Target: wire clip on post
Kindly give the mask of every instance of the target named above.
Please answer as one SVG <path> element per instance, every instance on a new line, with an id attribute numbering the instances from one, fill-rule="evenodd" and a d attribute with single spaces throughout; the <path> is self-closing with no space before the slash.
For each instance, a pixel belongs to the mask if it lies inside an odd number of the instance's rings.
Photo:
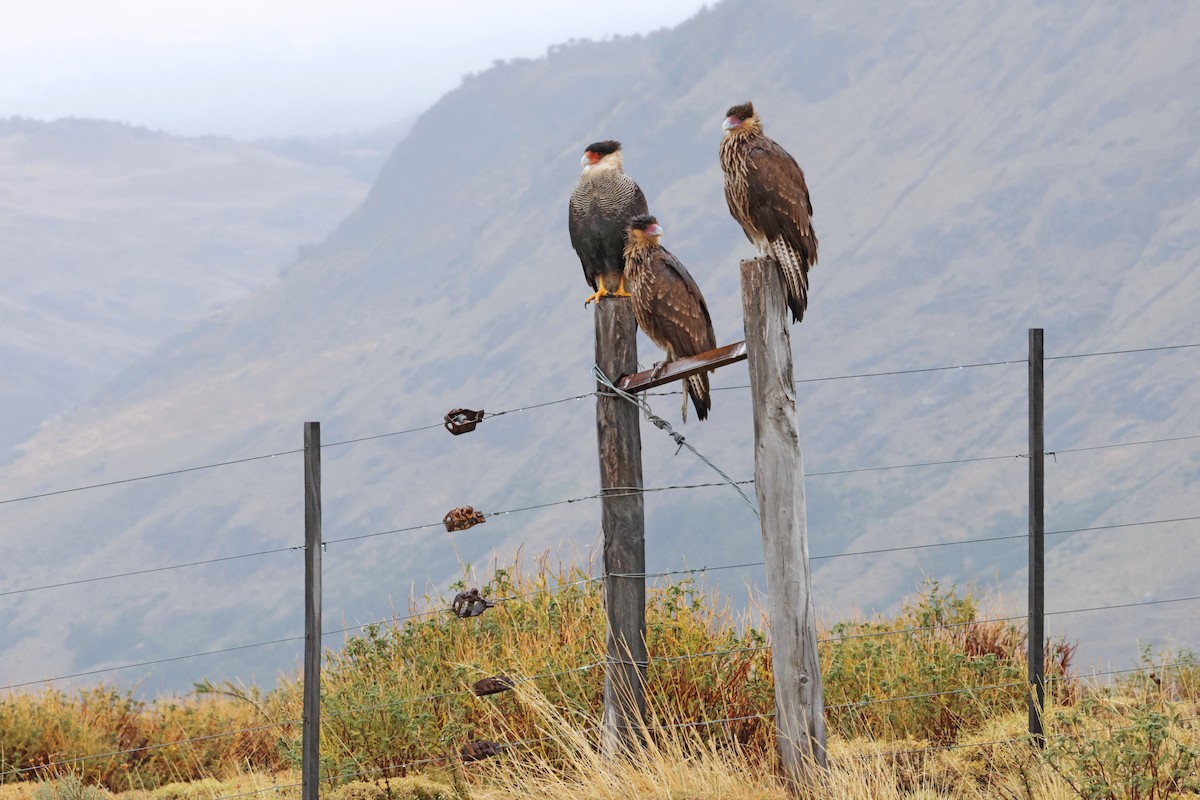
<path id="1" fill-rule="evenodd" d="M 484 514 L 477 511 L 470 505 L 453 509 L 444 516 L 443 523 L 448 532 L 467 530 L 477 524 L 486 523 L 486 518 Z"/>
<path id="2" fill-rule="evenodd" d="M 473 431 L 479 422 L 483 420 L 485 413 L 482 409 L 477 411 L 466 409 L 453 409 L 445 415 L 444 422 L 446 428 L 453 436 Z"/>
<path id="3" fill-rule="evenodd" d="M 453 600 L 452 609 L 459 618 L 479 617 L 487 609 L 494 607 L 495 603 L 482 597 L 478 588 L 458 593 Z"/>
<path id="4" fill-rule="evenodd" d="M 479 761 L 499 754 L 507 747 L 503 743 L 491 741 L 473 741 L 462 746 L 461 753 L 461 760 L 465 763 Z"/>
<path id="5" fill-rule="evenodd" d="M 515 683 L 510 677 L 503 675 L 499 675 L 493 677 L 485 678 L 478 681 L 473 685 L 473 692 L 478 697 L 495 694 L 510 690 L 514 688 Z"/>

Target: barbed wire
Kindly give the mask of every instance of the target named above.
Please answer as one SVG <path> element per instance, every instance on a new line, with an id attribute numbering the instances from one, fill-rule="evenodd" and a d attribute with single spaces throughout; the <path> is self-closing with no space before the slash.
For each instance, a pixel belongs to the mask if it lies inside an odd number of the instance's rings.
<path id="1" fill-rule="evenodd" d="M 4 499 L 0 499 L 0 505 L 119 485 L 206 470 L 303 453 L 304 447 L 269 453 L 156 472 L 119 479 Z M 321 444 L 321 450 L 440 428 L 444 428 L 444 421 L 431 424 L 325 443 Z M 485 414 L 483 419 L 487 419 L 527 411 L 594 396 L 595 391 L 558 399 Z"/>
<path id="2" fill-rule="evenodd" d="M 1054 356 L 1044 356 L 1043 361 L 1116 355 L 1183 349 L 1200 347 L 1200 343 L 1191 343 L 1193 344 L 1172 345 L 1119 350 L 1088 353 L 1067 354 Z"/>
<path id="3" fill-rule="evenodd" d="M 596 365 L 593 369 L 593 373 L 597 380 L 619 396 L 639 408 L 648 421 L 666 432 L 680 448 L 685 447 L 720 476 L 729 485 L 735 489 L 757 518 L 760 516 L 756 506 L 736 482 L 724 471 L 700 452 L 681 434 L 675 431 L 666 420 L 654 414 L 649 404 L 644 397 L 632 394 L 619 389 L 613 381 Z"/>
<path id="4" fill-rule="evenodd" d="M 818 640 L 819 644 L 909 633 L 914 633 L 945 629 L 952 629 L 989 623 L 1012 622 L 1028 619 L 1027 614 L 1013 616 L 992 618 L 954 623 L 943 623 L 932 625 L 840 635 Z M 1044 616 L 1054 616 L 1129 608 L 1143 606 L 1200 601 L 1200 596 L 1185 597 L 1160 600 L 1141 601 L 1132 603 L 1059 610 L 1043 612 Z"/>
<path id="5" fill-rule="evenodd" d="M 1200 595 L 1186 597 L 1156 600 L 1145 600 L 1132 603 L 1118 604 L 1054 611 L 1045 611 L 1044 616 L 1051 616 L 1123 609 L 1129 608 L 1187 602 L 1200 601 Z"/>
<path id="6" fill-rule="evenodd" d="M 483 419 L 495 418 L 509 414 L 518 413 L 545 407 L 596 396 L 597 392 L 586 392 L 581 394 L 550 401 L 538 403 L 493 413 L 485 413 Z"/>
<path id="7" fill-rule="evenodd" d="M 957 743 L 902 750 L 880 751 L 873 753 L 854 754 L 846 757 L 861 759 L 873 757 L 883 757 L 920 754 L 937 751 L 1020 743 L 1029 743 L 1031 738 L 1029 734 L 1025 736 L 979 742 L 973 742 Z M 1111 729 L 1111 733 L 1126 731 L 1136 729 L 1137 724 Z M 1180 724 L 1195 721 L 1200 717 L 1193 716 L 1179 719 L 1174 722 Z"/>
<path id="8" fill-rule="evenodd" d="M 359 630 L 370 627 L 376 627 L 404 622 L 425 617 L 454 613 L 453 608 L 448 604 L 443 607 L 410 614 L 379 619 L 371 622 L 328 630 L 321 633 L 322 637 Z M 568 587 L 601 581 L 601 577 L 589 577 L 581 579 L 553 585 L 516 595 L 502 597 L 486 598 L 491 604 L 496 605 L 545 594 L 554 593 Z"/>
<path id="9" fill-rule="evenodd" d="M 265 454 L 175 469 L 109 481 L 9 498 L 0 500 L 1 505 L 55 496 L 171 476 L 264 460 L 303 453 L 304 447 Z"/>
<path id="10" fill-rule="evenodd" d="M 205 565 L 246 558 L 303 550 L 301 545 L 283 547 L 162 566 L 3 591 L 0 597 Z M 1025 533 L 883 548 L 843 553 L 812 556 L 811 561 L 845 557 L 1028 538 Z M 1011 456 L 993 456 L 965 459 L 806 473 L 805 478 L 870 471 L 1025 457 L 1022 453 Z M 725 481 L 638 488 L 634 487 L 612 487 L 607 496 L 626 496 L 631 494 L 722 487 Z M 369 533 L 324 540 L 325 546 L 381 536 L 444 527 L 443 522 L 439 521 Z M 495 517 L 603 498 L 605 493 L 594 493 L 550 502 L 486 513 L 484 517 Z M 1046 536 L 1087 531 L 1196 520 L 1200 517 L 1193 516 L 1169 519 L 1047 531 Z M 1112 444 L 1046 452 L 1045 455 L 1200 438 L 1200 434 L 1164 439 Z M 644 577 L 661 577 L 667 575 L 727 569 L 736 565 L 689 570 L 678 570 L 659 573 L 646 573 Z M 755 479 L 746 479 L 733 482 L 739 485 L 752 485 Z M 744 566 L 760 566 L 762 562 L 754 562 Z M 631 574 L 623 577 L 636 577 Z"/>
<path id="11" fill-rule="evenodd" d="M 8 498 L 0 500 L 1 505 L 148 480 L 303 453 L 305 448 L 296 448 L 269 453 L 156 472 L 102 482 Z M 930 367 L 844 374 L 797 379 L 796 384 L 956 370 L 1027 363 L 1027 359 L 967 363 Z M 1087 353 L 1067 354 L 1045 357 L 1044 361 L 1150 352 L 1200 347 L 1200 343 L 1196 343 Z M 443 427 L 443 422 L 438 422 L 414 427 L 321 444 L 323 449 L 414 433 Z M 487 419 L 541 408 L 596 396 L 597 392 L 585 392 L 554 400 L 531 404 L 497 412 L 485 413 L 483 419 Z M 714 387 L 714 391 L 751 388 L 747 385 Z M 657 394 L 678 394 L 678 392 L 662 392 Z"/>
<path id="12" fill-rule="evenodd" d="M 178 661 L 301 640 L 303 635 L 285 638 L 75 673 L 8 685 L 9 689 L 54 682 L 97 674 Z M 1028 535 L 1009 535 L 951 542 L 940 542 L 813 556 L 810 560 L 816 560 L 1005 540 L 1025 539 Z M 720 570 L 764 566 L 762 561 L 640 573 L 613 573 L 613 577 L 632 578 L 666 577 L 683 574 L 695 574 Z M 453 612 L 445 607 L 322 631 L 321 637 L 347 633 L 373 626 L 401 623 L 414 619 Z M 1144 600 L 1140 602 L 1044 612 L 1046 616 L 1080 613 L 1200 600 L 1200 596 L 1158 600 Z M 1045 535 L 1055 535 L 1197 520 L 1200 516 L 1192 516 L 1157 520 L 1048 531 Z M 492 599 L 497 604 L 557 591 L 568 586 L 597 582 L 603 580 L 599 575 L 578 580 L 517 595 Z M 848 638 L 858 638 L 974 624 L 969 622 L 856 635 Z M 1025 619 L 1025 615 L 991 620 L 995 622 L 1006 622 Z"/>
<path id="13" fill-rule="evenodd" d="M 843 709 L 976 692 L 997 690 L 1029 685 L 1027 680 L 1011 682 L 879 698 L 824 705 L 825 709 Z M 436 700 L 459 695 L 473 694 L 473 689 L 465 688 L 427 695 L 347 708 L 335 711 L 322 710 L 323 717 L 348 715 L 406 704 Z M 648 663 L 638 663 L 637 666 L 648 667 L 658 664 L 768 651 L 772 650 L 771 644 L 760 645 L 681 654 L 670 656 L 651 656 Z M 1095 678 L 1194 666 L 1200 666 L 1200 660 L 1185 660 L 1069 676 L 1054 676 L 1055 678 L 1082 681 Z M 510 676 L 509 680 L 518 683 L 533 682 L 591 670 L 612 662 L 601 660 L 571 668 L 532 676 Z"/>
<path id="14" fill-rule="evenodd" d="M 929 367 L 845 374 L 796 379 L 794 385 L 854 379 L 937 372 L 1027 363 L 1027 359 L 1013 359 L 1009 360 L 969 363 Z M 713 391 L 736 390 L 742 390 L 751 388 L 749 384 L 734 385 L 719 387 L 713 387 Z M 675 392 L 661 392 L 657 394 L 679 394 Z"/>
<path id="15" fill-rule="evenodd" d="M 1043 455 L 1054 456 L 1061 454 L 1114 448 L 1164 443 L 1188 440 L 1200 439 L 1200 434 L 1196 434 L 1139 441 L 1079 447 L 1051 450 L 1046 451 Z"/>
<path id="16" fill-rule="evenodd" d="M 6 685 L 11 689 L 128 669 L 161 664 L 295 641 L 303 640 L 305 636 L 294 636 L 274 640 L 157 659 Z M 905 628 L 834 636 L 819 640 L 819 643 L 832 643 L 850 640 L 963 627 L 988 623 L 1011 622 L 1027 619 L 1027 615 L 1012 616 Z M 1143 600 L 1138 602 L 1051 611 L 1045 611 L 1044 616 L 1054 616 L 1178 603 L 1200 601 L 1199 595 L 1158 600 Z M 322 637 L 358 630 L 369 627 L 396 623 L 454 612 L 449 608 L 439 608 L 397 617 L 392 617 L 361 624 L 322 631 Z M 597 582 L 601 578 L 589 577 L 583 579 L 507 597 L 495 598 L 490 601 L 497 604 L 557 591 L 562 587 Z"/>
<path id="17" fill-rule="evenodd" d="M 303 640 L 306 636 L 300 635 L 273 640 L 229 647 L 178 656 L 168 657 L 104 668 L 96 669 L 36 680 L 7 684 L 0 688 L 9 690 L 33 685 L 53 683 L 59 681 L 134 668 L 152 666 L 195 658 L 209 656 Z"/>
<path id="18" fill-rule="evenodd" d="M 822 560 L 916 550 L 1016 540 L 1027 540 L 1029 535 L 1025 533 L 906 545 L 810 556 L 810 561 Z M 613 573 L 614 577 L 631 578 L 643 577 L 647 578 L 668 577 L 676 575 L 689 575 L 717 571 L 765 566 L 765 561 L 756 561 L 732 564 L 716 565 L 638 573 Z M 1085 532 L 1092 532 L 1125 528 L 1200 520 L 1200 515 L 1193 516 L 1065 529 L 1044 531 L 1045 536 L 1061 535 Z"/>
<path id="19" fill-rule="evenodd" d="M 303 547 L 291 546 L 201 560 L 112 574 L 79 579 L 0 592 L 0 597 L 26 593 L 128 577 L 167 571 L 260 556 L 292 551 L 302 550 Z"/>
<path id="20" fill-rule="evenodd" d="M 0 772 L 0 779 L 32 772 L 45 771 L 88 761 L 128 755 L 134 755 L 175 746 L 187 745 L 255 732 L 283 727 L 288 725 L 301 724 L 302 720 L 288 720 L 280 722 L 271 723 L 213 734 L 204 735 L 96 754 L 69 758 L 28 767 L 19 768 Z"/>

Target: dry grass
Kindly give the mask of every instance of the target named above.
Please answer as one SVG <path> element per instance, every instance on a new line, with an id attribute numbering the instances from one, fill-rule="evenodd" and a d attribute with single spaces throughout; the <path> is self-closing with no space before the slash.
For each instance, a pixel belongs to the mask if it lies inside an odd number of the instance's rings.
<path id="1" fill-rule="evenodd" d="M 519 701 L 538 718 L 542 740 L 533 748 L 523 748 L 467 768 L 473 800 L 733 800 L 785 800 L 791 796 L 776 775 L 774 759 L 758 750 L 748 750 L 722 731 L 672 728 L 644 730 L 647 746 L 629 757 L 606 758 L 594 739 L 536 689 L 519 688 Z M 964 751 L 929 749 L 926 741 L 879 742 L 833 740 L 830 749 L 830 768 L 815 786 L 800 789 L 802 796 L 832 800 L 933 800 L 937 799 L 982 800 L 999 797 L 1026 797 L 1038 800 L 1060 800 L 1072 795 L 1054 773 L 1041 765 L 1026 743 L 1011 743 Z"/>
<path id="2" fill-rule="evenodd" d="M 787 796 L 775 775 L 772 720 L 760 716 L 774 707 L 770 652 L 753 619 L 740 618 L 687 581 L 652 588 L 647 600 L 651 714 L 645 750 L 629 760 L 601 757 L 594 732 L 602 698 L 602 669 L 583 669 L 603 659 L 603 605 L 598 586 L 573 567 L 552 569 L 543 561 L 532 574 L 498 569 L 483 594 L 516 598 L 470 620 L 441 613 L 367 629 L 327 656 L 323 679 L 322 791 L 337 800 L 439 800 L 451 798 L 576 798 L 763 799 Z M 821 655 L 830 733 L 830 767 L 817 792 L 826 798 L 1084 798 L 1088 800 L 1146 800 L 1200 791 L 1199 666 L 1160 666 L 1105 688 L 1069 677 L 1071 648 L 1060 644 L 1048 653 L 1053 676 L 1046 759 L 1025 744 L 1024 636 L 1010 624 L 987 621 L 971 596 L 931 583 L 895 616 L 843 622 L 822 633 Z M 67 762 L 22 774 L 42 781 L 0 785 L 0 800 L 108 800 L 104 788 L 123 792 L 123 800 L 205 800 L 260 791 L 273 800 L 297 800 L 299 754 L 300 728 L 276 723 L 301 718 L 300 682 L 288 680 L 270 694 L 228 683 L 206 686 L 201 697 L 143 703 L 105 686 L 70 695 L 52 690 L 0 699 L 0 770 Z M 448 769 L 461 746 L 472 739 L 520 743 L 489 761 Z M 468 689 L 477 678 L 494 674 L 553 676 L 518 683 L 515 691 L 476 699 Z M 749 719 L 694 727 L 661 727 L 731 717 Z M 442 609 L 438 598 L 425 598 L 412 611 Z M 1179 653 L 1162 661 L 1196 660 Z"/>
<path id="3" fill-rule="evenodd" d="M 50 688 L 38 694 L 13 694 L 0 701 L 0 763 L 4 771 L 22 769 L 28 777 L 50 780 L 73 775 L 87 784 L 103 786 L 115 791 L 150 790 L 168 783 L 234 775 L 248 763 L 259 769 L 281 769 L 287 765 L 276 748 L 280 729 L 264 728 L 263 710 L 217 697 L 172 698 L 148 704 L 114 688 L 97 686 L 71 694 Z M 159 748 L 153 745 L 180 740 L 194 740 L 187 744 Z M 244 731 L 230 736 L 216 736 L 231 731 Z"/>

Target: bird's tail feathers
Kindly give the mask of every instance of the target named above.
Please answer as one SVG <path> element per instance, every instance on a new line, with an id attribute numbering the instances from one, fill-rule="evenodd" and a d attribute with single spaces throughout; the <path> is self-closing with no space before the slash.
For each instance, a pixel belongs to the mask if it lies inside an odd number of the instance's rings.
<path id="1" fill-rule="evenodd" d="M 690 396 L 699 420 L 705 420 L 711 407 L 711 397 L 709 377 L 706 371 L 687 377 L 687 391 L 684 397 L 684 407 L 683 418 L 686 423 L 687 400 Z"/>
<path id="2" fill-rule="evenodd" d="M 807 274 L 809 265 L 806 257 L 782 241 L 772 243 L 772 253 L 781 270 L 788 304 L 793 316 L 794 322 L 800 322 L 803 318 L 807 305 L 808 281 Z"/>

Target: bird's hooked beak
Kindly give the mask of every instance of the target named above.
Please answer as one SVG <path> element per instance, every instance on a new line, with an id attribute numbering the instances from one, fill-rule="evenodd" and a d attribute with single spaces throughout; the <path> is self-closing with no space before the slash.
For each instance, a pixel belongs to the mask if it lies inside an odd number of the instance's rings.
<path id="1" fill-rule="evenodd" d="M 727 131 L 742 126 L 742 120 L 735 116 L 729 116 L 724 120 L 723 129 Z"/>
<path id="2" fill-rule="evenodd" d="M 665 231 L 658 223 L 653 223 L 645 228 L 645 234 L 649 237 L 661 237 Z"/>

